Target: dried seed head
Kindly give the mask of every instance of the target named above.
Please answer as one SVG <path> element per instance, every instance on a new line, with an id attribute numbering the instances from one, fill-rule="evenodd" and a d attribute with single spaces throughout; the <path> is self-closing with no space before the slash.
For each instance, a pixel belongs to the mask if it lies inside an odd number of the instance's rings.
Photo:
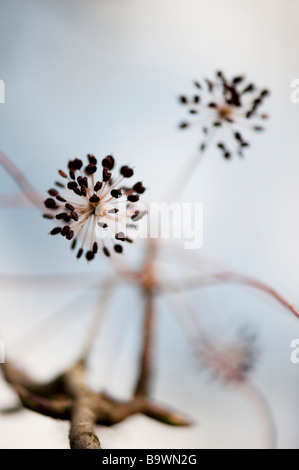
<path id="1" fill-rule="evenodd" d="M 207 340 L 199 348 L 199 357 L 205 366 L 218 378 L 225 382 L 240 382 L 245 380 L 247 375 L 254 368 L 259 351 L 257 346 L 256 335 L 251 332 L 247 326 L 236 332 L 235 338 L 234 338 L 229 341 L 217 340 L 213 337 L 213 341 Z"/>
<path id="2" fill-rule="evenodd" d="M 121 244 L 115 244 L 114 239 L 129 243 L 133 241 L 126 233 L 127 228 L 132 225 L 131 220 L 138 221 L 146 211 L 132 209 L 133 203 L 139 201 L 139 195 L 144 193 L 145 188 L 141 182 L 136 182 L 133 186 L 125 187 L 122 183 L 125 178 L 130 178 L 133 174 L 133 169 L 128 166 L 121 167 L 119 177 L 112 179 L 112 173 L 115 163 L 113 156 L 109 155 L 102 160 L 102 169 L 98 172 L 96 156 L 90 154 L 87 156 L 88 162 L 84 165 L 82 159 L 76 158 L 68 162 L 68 174 L 59 169 L 60 176 L 66 179 L 66 185 L 56 182 L 59 190 L 51 188 L 48 192 L 51 197 L 47 198 L 44 203 L 47 208 L 52 210 L 54 215 L 45 213 L 44 217 L 62 222 L 61 227 L 52 228 L 51 235 L 60 235 L 71 241 L 71 249 L 75 249 L 78 243 L 79 247 L 76 256 L 79 260 L 85 251 L 86 260 L 91 261 L 99 251 L 97 238 L 101 238 L 102 251 L 106 256 L 110 256 L 110 251 L 106 245 L 104 238 L 108 237 L 114 252 L 122 254 L 123 248 Z M 102 178 L 98 179 L 100 175 L 102 172 Z M 94 177 L 97 172 L 97 178 Z"/>

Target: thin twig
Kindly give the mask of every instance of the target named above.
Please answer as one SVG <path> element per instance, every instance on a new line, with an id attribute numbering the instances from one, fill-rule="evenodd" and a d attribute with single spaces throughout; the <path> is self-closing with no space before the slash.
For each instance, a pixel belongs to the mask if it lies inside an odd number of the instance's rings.
<path id="1" fill-rule="evenodd" d="M 263 292 L 271 296 L 279 303 L 299 318 L 299 310 L 296 308 L 276 290 L 268 285 L 258 280 L 237 273 L 229 272 L 220 272 L 211 274 L 206 279 L 203 275 L 190 277 L 181 281 L 179 285 L 171 280 L 166 280 L 161 283 L 161 292 L 175 292 L 198 288 L 225 282 L 230 283 L 240 284 L 254 288 Z"/>
<path id="2" fill-rule="evenodd" d="M 194 174 L 194 172 L 201 161 L 203 156 L 204 151 L 200 151 L 192 155 L 186 163 L 185 160 L 183 164 L 175 176 L 172 180 L 167 190 L 164 200 L 168 202 L 178 201 L 183 193 L 190 179 Z"/>
<path id="3" fill-rule="evenodd" d="M 42 196 L 38 193 L 25 176 L 13 162 L 0 150 L 0 163 L 16 182 L 31 203 L 39 208 L 43 208 Z"/>
<path id="4" fill-rule="evenodd" d="M 112 292 L 113 288 L 112 281 L 110 285 L 106 282 L 106 289 L 103 290 L 98 297 L 95 307 L 95 310 L 89 325 L 87 333 L 83 343 L 82 350 L 79 356 L 82 362 L 83 361 L 87 360 L 96 339 L 99 333 L 100 328 L 102 324 L 104 315 L 106 314 L 108 303 L 110 299 Z"/>
<path id="5" fill-rule="evenodd" d="M 225 359 L 217 350 L 209 339 L 204 330 L 198 317 L 187 300 L 178 292 L 175 300 L 169 298 L 180 322 L 183 326 L 195 355 L 199 358 L 206 350 L 209 356 L 213 358 L 217 362 L 217 366 L 223 368 L 226 379 L 229 384 L 243 393 L 254 403 L 261 418 L 264 434 L 264 446 L 267 448 L 275 448 L 276 444 L 276 428 L 271 410 L 267 401 L 263 395 L 249 380 L 246 374 L 229 363 Z M 184 315 L 179 307 L 179 302 L 181 302 Z M 185 319 L 189 319 L 190 323 L 188 328 Z"/>
<path id="6" fill-rule="evenodd" d="M 240 383 L 239 384 L 235 383 L 234 386 L 238 389 L 250 400 L 254 403 L 259 415 L 262 419 L 261 420 L 263 427 L 263 448 L 270 449 L 275 449 L 277 446 L 277 432 L 275 423 L 273 417 L 272 411 L 267 400 L 260 390 L 255 387 L 253 383 L 247 380 Z"/>
<path id="7" fill-rule="evenodd" d="M 82 289 L 86 287 L 89 289 L 101 289 L 106 287 L 110 280 L 117 281 L 115 276 L 107 277 L 106 275 L 102 280 L 98 280 L 95 284 L 95 277 L 94 273 L 85 272 L 83 276 L 82 273 L 60 273 L 46 274 L 42 273 L 34 274 L 0 274 L 0 289 L 7 291 L 8 289 L 17 290 L 24 288 L 38 289 L 40 291 L 43 289 L 50 290 L 48 289 L 61 290 L 75 290 Z"/>

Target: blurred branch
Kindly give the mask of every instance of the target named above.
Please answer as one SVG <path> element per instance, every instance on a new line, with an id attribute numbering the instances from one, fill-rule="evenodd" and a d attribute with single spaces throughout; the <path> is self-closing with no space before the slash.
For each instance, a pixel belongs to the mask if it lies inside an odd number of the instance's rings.
<path id="1" fill-rule="evenodd" d="M 154 329 L 155 314 L 154 309 L 154 295 L 152 291 L 147 291 L 144 293 L 145 301 L 145 308 L 143 330 L 143 343 L 139 367 L 139 375 L 137 381 L 135 392 L 135 396 L 149 396 L 152 375 L 153 369 L 152 360 L 154 349 L 153 341 Z"/>
<path id="2" fill-rule="evenodd" d="M 263 447 L 269 449 L 275 449 L 277 445 L 277 433 L 276 426 L 274 421 L 272 412 L 267 399 L 264 396 L 260 390 L 256 387 L 251 382 L 247 380 L 247 381 L 235 385 L 246 397 L 254 403 L 263 424 Z"/>
<path id="3" fill-rule="evenodd" d="M 96 304 L 94 313 L 89 326 L 82 348 L 82 350 L 79 356 L 81 361 L 87 360 L 96 339 L 98 335 L 100 328 L 102 324 L 103 318 L 106 313 L 108 305 L 113 289 L 114 279 L 110 282 L 106 281 L 106 289 L 103 290 L 98 297 Z"/>
<path id="4" fill-rule="evenodd" d="M 139 365 L 139 373 L 136 384 L 135 392 L 135 396 L 149 396 L 153 371 L 154 339 L 154 332 L 156 319 L 154 301 L 154 293 L 157 287 L 156 266 L 157 247 L 156 240 L 149 240 L 148 249 L 145 259 L 143 269 L 139 277 L 140 287 L 144 297 L 144 316 L 142 334 L 142 348 Z"/>
<path id="5" fill-rule="evenodd" d="M 19 193 L 5 194 L 1 194 L 0 197 L 0 208 L 21 207 L 31 207 L 32 203 L 29 199 L 30 195 L 29 198 L 24 191 Z"/>
<path id="6" fill-rule="evenodd" d="M 0 163 L 4 168 L 11 176 L 22 190 L 24 194 L 31 203 L 41 209 L 44 208 L 42 200 L 43 200 L 42 196 L 38 193 L 25 176 L 13 162 L 0 150 Z"/>
<path id="7" fill-rule="evenodd" d="M 172 300 L 171 304 L 179 319 L 190 342 L 194 353 L 197 357 L 202 358 L 208 367 L 218 375 L 218 377 L 246 395 L 249 400 L 254 403 L 261 419 L 264 433 L 264 446 L 271 449 L 276 447 L 276 428 L 270 406 L 260 390 L 255 387 L 249 380 L 246 372 L 241 369 L 234 366 L 225 356 L 224 351 L 218 350 L 206 334 L 196 313 L 186 299 L 178 292 L 173 300 L 170 295 L 168 300 Z M 185 319 L 189 319 L 190 323 L 188 327 Z M 210 361 L 205 361 L 205 357 L 209 357 Z"/>
<path id="8" fill-rule="evenodd" d="M 31 288 L 40 290 L 43 289 L 66 289 L 77 290 L 85 287 L 98 289 L 105 288 L 108 281 L 112 280 L 115 281 L 117 277 L 112 276 L 107 279 L 107 275 L 103 276 L 103 279 L 95 283 L 95 274 L 86 272 L 83 276 L 82 273 L 63 273 L 45 274 L 41 273 L 37 274 L 0 274 L 0 289 L 10 289 Z"/>
<path id="9" fill-rule="evenodd" d="M 39 383 L 33 380 L 22 371 L 14 366 L 9 362 L 0 365 L 5 379 L 11 385 L 18 395 L 24 407 L 31 410 L 47 416 L 70 421 L 70 445 L 72 449 L 101 449 L 100 443 L 94 429 L 95 424 L 110 426 L 116 424 L 133 415 L 140 413 L 165 424 L 177 426 L 188 426 L 192 424 L 190 420 L 176 411 L 169 410 L 150 402 L 146 397 L 140 396 L 126 402 L 116 400 L 104 393 L 98 393 L 91 390 L 85 382 L 86 363 L 81 360 L 67 371 L 48 383 Z"/>

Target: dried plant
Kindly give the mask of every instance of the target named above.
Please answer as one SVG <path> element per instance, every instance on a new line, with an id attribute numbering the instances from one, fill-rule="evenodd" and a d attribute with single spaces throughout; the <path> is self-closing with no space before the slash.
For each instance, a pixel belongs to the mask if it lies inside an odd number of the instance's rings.
<path id="1" fill-rule="evenodd" d="M 85 247 L 87 247 L 86 258 L 90 262 L 98 252 L 98 238 L 102 243 L 103 253 L 109 257 L 110 252 L 103 240 L 107 231 L 115 253 L 122 253 L 123 249 L 122 245 L 112 242 L 112 238 L 122 242 L 130 242 L 134 241 L 127 235 L 128 229 L 143 217 L 144 211 L 137 209 L 135 204 L 139 201 L 139 195 L 144 193 L 145 188 L 140 180 L 130 188 L 123 186 L 124 180 L 132 177 L 134 173 L 133 169 L 127 166 L 120 167 L 120 176 L 113 181 L 111 171 L 114 167 L 115 162 L 113 156 L 109 155 L 102 160 L 102 174 L 99 182 L 96 178 L 97 170 L 97 160 L 95 156 L 88 155 L 88 163 L 82 172 L 83 162 L 77 158 L 68 163 L 69 175 L 60 169 L 59 176 L 68 182 L 65 184 L 57 180 L 55 184 L 60 190 L 51 188 L 48 192 L 51 197 L 47 198 L 44 202 L 46 208 L 52 211 L 43 215 L 46 219 L 54 219 L 53 211 L 57 213 L 54 218 L 65 224 L 54 227 L 50 233 L 54 235 L 59 234 L 69 240 L 73 240 L 70 248 L 75 249 L 78 242 L 82 242 L 77 254 L 77 258 L 81 258 Z M 62 194 L 60 189 L 65 190 Z"/>
<path id="2" fill-rule="evenodd" d="M 155 328 L 157 316 L 157 296 L 164 296 L 182 326 L 182 330 L 187 336 L 195 356 L 216 376 L 245 394 L 258 408 L 265 433 L 265 445 L 271 447 L 275 446 L 275 428 L 268 404 L 262 394 L 249 380 L 249 373 L 254 364 L 257 353 L 254 336 L 245 334 L 231 342 L 221 338 L 221 343 L 214 341 L 214 336 L 205 330 L 200 320 L 200 313 L 193 309 L 188 298 L 188 291 L 219 283 L 237 283 L 263 292 L 275 299 L 292 314 L 299 317 L 299 312 L 278 292 L 264 283 L 233 271 L 219 268 L 219 263 L 211 263 L 201 254 L 188 252 L 163 240 L 147 239 L 143 246 L 143 262 L 141 268 L 116 261 L 114 265 L 114 274 L 94 284 L 102 295 L 82 348 L 78 353 L 74 366 L 48 383 L 38 383 L 8 360 L 2 367 L 5 379 L 17 393 L 24 407 L 44 415 L 70 422 L 70 447 L 77 449 L 98 449 L 102 447 L 95 431 L 95 424 L 111 426 L 138 412 L 168 425 L 189 426 L 193 421 L 181 413 L 155 403 L 151 397 L 154 373 L 155 339 Z M 69 163 L 68 174 L 60 169 L 59 174 L 66 183 L 57 182 L 56 189 L 50 189 L 45 204 L 50 211 L 45 217 L 60 221 L 61 225 L 53 228 L 51 234 L 60 234 L 71 240 L 73 249 L 76 243 L 82 243 L 76 256 L 80 258 L 85 248 L 87 261 L 93 259 L 98 250 L 96 228 L 111 230 L 112 240 L 128 241 L 126 236 L 112 229 L 116 219 L 125 217 L 125 228 L 145 214 L 134 206 L 145 189 L 142 182 L 138 182 L 132 187 L 123 186 L 123 179 L 133 176 L 133 170 L 126 166 L 120 169 L 121 177 L 113 180 L 111 172 L 114 166 L 114 158 L 110 155 L 102 161 L 102 174 L 100 179 L 96 178 L 98 160 L 90 154 L 83 173 L 83 162 L 77 158 Z M 119 401 L 103 392 L 94 392 L 87 385 L 85 375 L 89 356 L 98 333 L 99 317 L 108 300 L 110 290 L 118 287 L 120 280 L 138 289 L 142 293 L 144 314 L 142 332 L 142 345 L 133 396 L 129 401 Z M 191 100 L 182 95 L 180 102 L 190 107 L 191 114 L 202 113 L 201 123 L 212 139 L 213 129 L 219 131 L 219 127 L 230 128 L 239 155 L 248 144 L 234 126 L 244 121 L 251 123 L 252 118 L 266 118 L 257 112 L 268 91 L 257 91 L 254 85 L 244 83 L 244 78 L 240 76 L 227 81 L 223 73 L 217 72 L 215 81 L 206 80 L 208 99 L 204 103 L 199 92 Z M 23 193 L 16 197 L 5 196 L 2 200 L 5 206 L 19 204 L 25 197 L 29 203 L 41 210 L 43 199 L 5 155 L 0 152 L 0 162 L 17 182 Z M 180 280 L 174 280 L 162 271 L 165 260 L 170 261 L 178 268 L 189 266 L 198 273 L 190 275 L 182 274 Z M 55 283 L 81 283 L 73 273 L 60 277 L 46 276 Z M 185 165 L 190 175 L 196 167 L 200 156 L 207 146 L 205 141 L 200 147 L 200 153 Z M 226 159 L 233 153 L 226 141 L 215 140 Z M 128 210 L 125 214 L 114 210 L 121 199 Z M 185 175 L 180 174 L 183 190 L 189 183 Z M 166 199 L 170 199 L 174 187 L 178 187 L 174 179 Z M 120 252 L 121 245 L 113 241 L 114 251 Z M 103 250 L 106 255 L 111 253 L 103 243 Z M 200 92 L 202 86 L 196 81 L 195 85 Z M 245 96 L 251 97 L 245 104 Z M 188 127 L 187 121 L 180 127 Z M 253 129 L 260 130 L 255 123 Z"/>
<path id="3" fill-rule="evenodd" d="M 242 136 L 240 128 L 246 130 L 250 129 L 259 132 L 265 128 L 259 123 L 269 117 L 264 113 L 259 112 L 264 100 L 270 93 L 267 89 L 258 89 L 254 83 L 247 83 L 244 76 L 236 76 L 229 80 L 225 77 L 224 72 L 218 71 L 214 80 L 204 79 L 204 85 L 197 81 L 193 82 L 197 92 L 193 97 L 189 98 L 182 94 L 179 99 L 180 103 L 188 107 L 188 111 L 193 120 L 182 122 L 179 127 L 183 129 L 193 126 L 200 126 L 205 137 L 204 141 L 200 144 L 200 150 L 204 151 L 210 141 L 215 141 L 223 156 L 228 159 L 235 153 L 243 157 L 243 150 L 249 146 L 249 142 Z"/>

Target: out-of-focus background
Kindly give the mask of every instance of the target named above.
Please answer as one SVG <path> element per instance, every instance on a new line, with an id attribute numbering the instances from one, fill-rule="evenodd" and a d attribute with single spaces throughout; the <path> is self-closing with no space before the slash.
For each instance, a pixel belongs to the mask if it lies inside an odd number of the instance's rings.
<path id="1" fill-rule="evenodd" d="M 128 162 L 135 165 L 137 175 L 149 186 L 148 200 L 159 201 L 171 176 L 198 146 L 199 136 L 196 130 L 180 132 L 176 126 L 185 116 L 185 109 L 178 105 L 177 95 L 192 91 L 191 82 L 222 68 L 228 75 L 244 73 L 260 86 L 270 88 L 273 93 L 264 106 L 271 116 L 265 133 L 252 136 L 245 158 L 224 161 L 216 149 L 210 148 L 184 196 L 184 201 L 199 201 L 204 203 L 204 242 L 201 252 L 272 285 L 299 307 L 299 139 L 298 128 L 299 106 L 290 102 L 291 81 L 298 77 L 299 5 L 296 0 L 142 0 L 43 0 L 0 0 L 0 77 L 6 85 L 6 103 L 0 105 L 0 147 L 27 176 L 40 192 L 52 185 L 58 169 L 70 158 L 92 153 L 100 157 L 112 152 L 121 164 Z M 106 261 L 101 258 L 92 264 L 78 263 L 63 240 L 48 237 L 50 223 L 42 218 L 36 209 L 1 209 L 0 306 L 0 338 L 5 340 L 7 353 L 38 378 L 46 378 L 70 364 L 80 343 L 97 296 L 94 290 L 85 291 L 92 284 L 90 273 L 106 273 Z M 259 416 L 252 403 L 235 389 L 215 381 L 197 363 L 184 336 L 167 303 L 161 298 L 159 302 L 160 324 L 158 339 L 157 372 L 154 397 L 190 414 L 197 424 L 188 429 L 173 429 L 137 416 L 111 429 L 99 428 L 99 435 L 105 448 L 229 448 L 260 447 L 262 430 Z M 257 333 L 260 353 L 252 380 L 268 399 L 278 431 L 278 447 L 298 448 L 299 439 L 298 420 L 299 365 L 292 364 L 290 342 L 299 336 L 299 322 L 276 303 L 235 285 L 201 289 L 189 296 L 208 330 L 221 339 L 246 324 Z M 105 387 L 120 397 L 129 396 L 136 371 L 136 353 L 138 349 L 141 305 L 137 292 L 122 287 L 113 298 L 107 320 L 93 354 L 90 381 L 96 387 Z M 9 416 L 0 416 L 0 448 L 67 448 L 67 425 L 26 411 Z M 37 285 L 28 278 L 22 282 L 15 276 L 65 272 L 82 273 L 82 289 L 64 288 Z M 15 182 L 0 168 L 1 194 L 17 191 Z M 1 407 L 13 405 L 17 400 L 5 384 L 0 382 Z"/>

